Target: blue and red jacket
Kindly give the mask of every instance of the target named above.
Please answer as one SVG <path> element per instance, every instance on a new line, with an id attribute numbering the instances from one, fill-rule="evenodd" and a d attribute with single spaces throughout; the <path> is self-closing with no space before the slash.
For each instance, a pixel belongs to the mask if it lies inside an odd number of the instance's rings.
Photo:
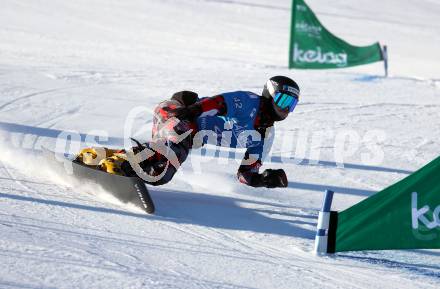
<path id="1" fill-rule="evenodd" d="M 248 91 L 234 91 L 215 96 L 202 98 L 197 103 L 201 109 L 201 115 L 193 122 L 174 119 L 169 115 L 169 111 L 180 105 L 172 100 L 168 100 L 161 103 L 155 110 L 155 117 L 153 123 L 153 141 L 156 139 L 166 139 L 172 143 L 176 138 L 187 130 L 192 130 L 192 136 L 200 135 L 204 138 L 198 141 L 199 145 L 212 144 L 219 146 L 234 148 L 245 148 L 246 150 L 244 158 L 238 170 L 237 176 L 240 182 L 247 184 L 252 184 L 252 176 L 258 174 L 263 160 L 268 152 L 269 152 L 273 142 L 273 122 L 264 120 L 264 107 L 261 102 L 261 96 Z M 193 140 L 189 146 L 193 146 L 198 142 Z M 157 158 L 163 158 L 164 156 L 158 154 Z M 182 144 L 176 148 L 187 146 Z M 185 160 L 187 155 L 181 154 L 186 156 L 181 161 Z M 190 148 L 184 148 L 185 151 Z"/>
<path id="2" fill-rule="evenodd" d="M 204 131 L 212 132 L 202 142 L 221 146 L 235 148 L 245 148 L 246 152 L 237 174 L 239 180 L 243 183 L 250 184 L 253 175 L 258 174 L 260 168 L 263 160 L 272 147 L 274 133 L 273 126 L 273 122 L 266 123 L 262 120 L 264 113 L 264 108 L 261 102 L 261 96 L 248 91 L 236 91 L 222 94 L 218 96 L 207 98 L 202 98 L 200 101 L 203 112 L 201 116 L 197 118 L 197 128 L 199 132 Z"/>

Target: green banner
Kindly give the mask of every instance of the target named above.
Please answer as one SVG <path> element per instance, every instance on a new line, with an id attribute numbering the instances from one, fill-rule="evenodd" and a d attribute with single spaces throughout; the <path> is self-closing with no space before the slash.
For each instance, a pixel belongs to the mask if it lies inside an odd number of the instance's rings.
<path id="1" fill-rule="evenodd" d="M 381 48 L 378 42 L 369 46 L 361 47 L 353 46 L 329 32 L 319 21 L 313 12 L 303 0 L 293 0 L 292 7 L 291 33 L 289 59 L 289 68 L 312 69 L 317 69 L 340 68 L 371 63 L 383 60 Z"/>
<path id="2" fill-rule="evenodd" d="M 366 250 L 405 249 L 440 248 L 440 157 L 406 178 L 344 211 L 334 215 L 330 223 L 328 252 Z"/>

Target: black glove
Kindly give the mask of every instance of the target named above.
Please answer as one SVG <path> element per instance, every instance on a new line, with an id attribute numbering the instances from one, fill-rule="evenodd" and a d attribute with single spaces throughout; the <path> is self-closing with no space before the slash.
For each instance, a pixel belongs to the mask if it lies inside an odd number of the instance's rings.
<path id="1" fill-rule="evenodd" d="M 190 91 L 182 91 L 174 93 L 171 99 L 177 101 L 183 105 L 185 106 L 189 106 L 195 103 L 199 100 L 198 95 L 197 93 Z"/>
<path id="2" fill-rule="evenodd" d="M 250 186 L 255 187 L 265 187 L 269 188 L 282 187 L 288 187 L 288 182 L 287 177 L 283 169 L 279 169 L 275 170 L 271 169 L 267 169 L 261 174 L 255 172 L 251 172 L 243 170 L 244 169 L 239 170 L 237 174 L 239 181 Z"/>
<path id="3" fill-rule="evenodd" d="M 173 109 L 169 108 L 163 108 L 173 116 L 181 120 L 187 120 L 192 121 L 196 118 L 202 113 L 202 109 L 200 104 L 196 103 L 195 104 L 185 107 L 178 107 Z"/>
<path id="4" fill-rule="evenodd" d="M 266 169 L 263 173 L 259 175 L 261 180 L 262 186 L 269 188 L 282 187 L 286 187 L 288 186 L 288 182 L 287 177 L 283 169 L 275 169 L 277 170 L 271 169 Z"/>

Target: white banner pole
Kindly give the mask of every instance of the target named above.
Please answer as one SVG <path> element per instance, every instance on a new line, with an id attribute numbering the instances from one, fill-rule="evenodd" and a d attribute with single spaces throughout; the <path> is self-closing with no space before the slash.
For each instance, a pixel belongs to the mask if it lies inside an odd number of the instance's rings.
<path id="1" fill-rule="evenodd" d="M 322 255 L 327 253 L 328 237 L 328 233 L 330 218 L 330 213 L 334 192 L 327 189 L 325 192 L 323 205 L 319 213 L 318 220 L 317 229 L 315 239 L 315 244 L 314 253 L 317 255 Z"/>

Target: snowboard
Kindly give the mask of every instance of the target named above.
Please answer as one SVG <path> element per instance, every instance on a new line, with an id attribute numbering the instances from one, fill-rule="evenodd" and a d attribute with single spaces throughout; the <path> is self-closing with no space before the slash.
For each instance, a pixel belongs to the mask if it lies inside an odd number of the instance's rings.
<path id="1" fill-rule="evenodd" d="M 42 149 L 44 157 L 48 160 L 49 164 L 58 172 L 70 174 L 79 179 L 84 179 L 102 187 L 106 191 L 124 203 L 131 203 L 142 209 L 147 213 L 150 214 L 154 213 L 155 209 L 153 201 L 143 180 L 138 177 L 130 177 L 111 174 L 86 165 L 74 159 L 74 156 L 69 156 L 58 154 L 43 147 Z"/>

